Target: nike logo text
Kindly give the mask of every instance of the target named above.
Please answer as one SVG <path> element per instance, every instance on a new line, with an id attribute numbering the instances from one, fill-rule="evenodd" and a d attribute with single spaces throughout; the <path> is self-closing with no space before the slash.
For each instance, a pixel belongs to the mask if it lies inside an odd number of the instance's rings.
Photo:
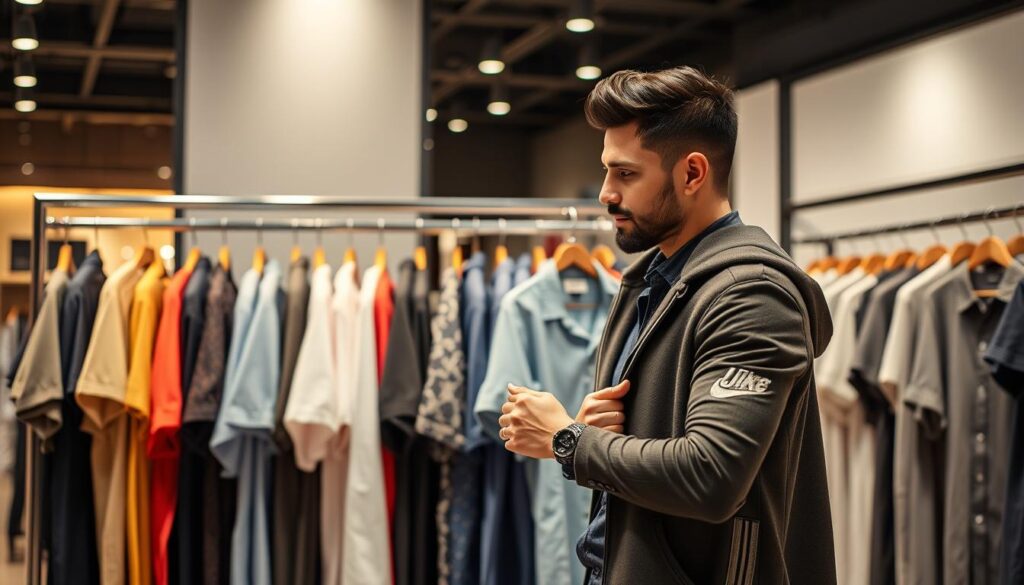
<path id="1" fill-rule="evenodd" d="M 722 378 L 718 379 L 710 389 L 711 396 L 718 398 L 726 398 L 741 395 L 746 395 L 763 393 L 772 381 L 764 377 L 759 376 L 746 369 L 731 367 Z"/>

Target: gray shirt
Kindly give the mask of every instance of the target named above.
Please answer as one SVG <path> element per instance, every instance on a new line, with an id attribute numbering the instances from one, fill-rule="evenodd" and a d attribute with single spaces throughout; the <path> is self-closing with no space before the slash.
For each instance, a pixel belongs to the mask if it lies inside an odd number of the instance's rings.
<path id="1" fill-rule="evenodd" d="M 943 579 L 946 584 L 970 583 L 977 585 L 998 583 L 999 540 L 1005 496 L 1006 474 L 1005 458 L 1009 448 L 1011 408 L 1008 396 L 998 388 L 983 357 L 990 339 L 1017 282 L 1024 278 L 1024 265 L 1014 262 L 1001 275 L 993 298 L 979 298 L 974 294 L 971 274 L 966 264 L 959 265 L 928 289 L 928 301 L 923 309 L 916 333 L 916 352 L 905 400 L 915 411 L 927 435 L 937 441 L 945 440 L 943 527 Z"/>

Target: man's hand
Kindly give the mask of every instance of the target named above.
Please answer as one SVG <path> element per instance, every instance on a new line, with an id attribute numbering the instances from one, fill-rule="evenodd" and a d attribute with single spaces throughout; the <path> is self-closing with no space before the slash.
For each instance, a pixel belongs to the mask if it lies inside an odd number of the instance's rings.
<path id="1" fill-rule="evenodd" d="M 504 441 L 506 449 L 521 455 L 537 459 L 550 459 L 554 457 L 552 450 L 553 434 L 575 422 L 554 395 L 509 384 L 507 401 L 502 407 L 502 415 L 499 419 L 499 424 L 502 428 L 499 434 Z"/>
<path id="2" fill-rule="evenodd" d="M 587 395 L 583 402 L 576 418 L 576 422 L 592 426 L 596 426 L 615 433 L 623 433 L 625 420 L 624 407 L 621 399 L 628 393 L 630 385 L 628 380 L 624 380 L 618 385 L 602 389 Z"/>

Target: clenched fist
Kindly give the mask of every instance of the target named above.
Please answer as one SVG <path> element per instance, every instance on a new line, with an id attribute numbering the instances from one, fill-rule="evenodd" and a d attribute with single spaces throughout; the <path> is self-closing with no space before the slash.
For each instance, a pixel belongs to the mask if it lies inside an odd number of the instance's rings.
<path id="1" fill-rule="evenodd" d="M 575 420 L 579 423 L 602 428 L 615 433 L 623 433 L 625 418 L 623 402 L 621 400 L 629 391 L 630 384 L 627 379 L 615 386 L 602 389 L 587 395 L 583 402 Z"/>

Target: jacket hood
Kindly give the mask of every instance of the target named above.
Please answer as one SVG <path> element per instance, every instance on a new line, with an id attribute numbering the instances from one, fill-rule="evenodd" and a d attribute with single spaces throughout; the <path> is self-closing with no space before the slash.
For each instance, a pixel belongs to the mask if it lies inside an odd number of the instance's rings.
<path id="1" fill-rule="evenodd" d="M 820 356 L 827 346 L 832 336 L 832 319 L 819 284 L 806 274 L 792 259 L 764 230 L 756 226 L 738 225 L 718 229 L 700 242 L 689 259 L 677 283 L 690 283 L 702 281 L 732 266 L 754 264 L 764 264 L 786 275 L 797 289 L 802 297 L 810 318 L 810 327 L 815 357 Z M 642 286 L 647 267 L 657 254 L 659 249 L 655 248 L 646 253 L 623 273 L 623 285 Z"/>

